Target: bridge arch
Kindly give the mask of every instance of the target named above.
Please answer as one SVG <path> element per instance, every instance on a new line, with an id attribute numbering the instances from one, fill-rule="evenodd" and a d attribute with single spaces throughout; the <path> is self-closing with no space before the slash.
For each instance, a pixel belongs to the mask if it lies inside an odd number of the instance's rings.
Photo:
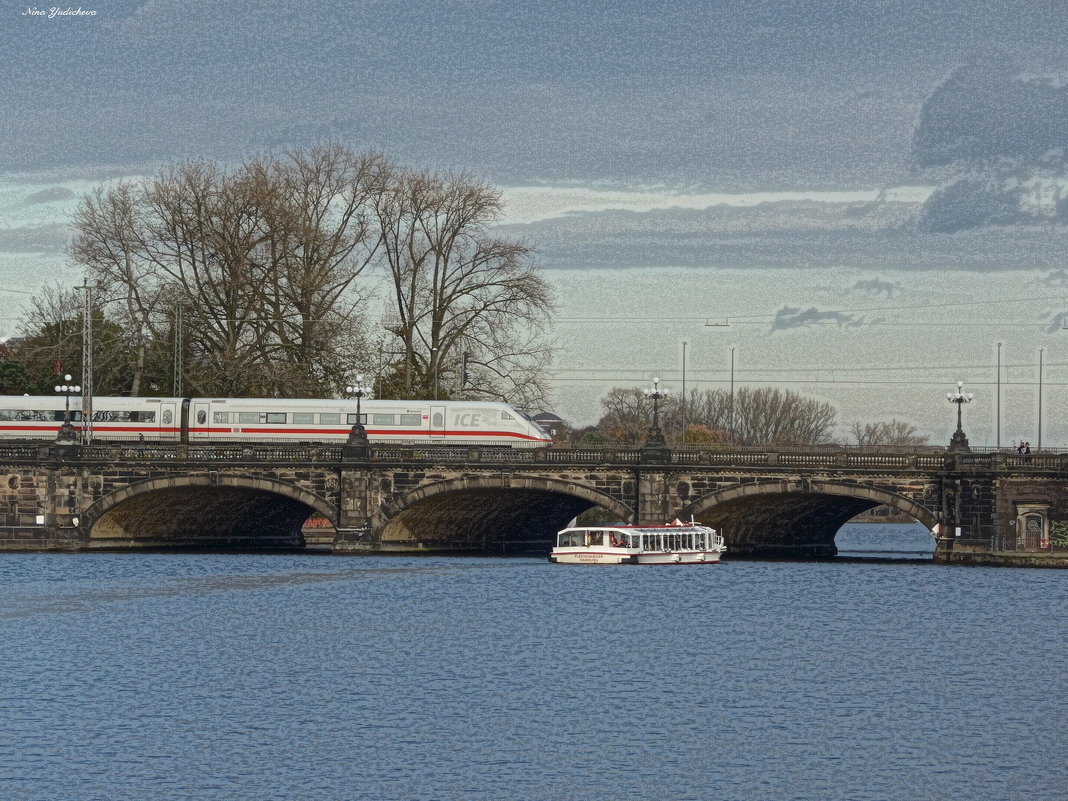
<path id="1" fill-rule="evenodd" d="M 337 520 L 337 509 L 326 500 L 294 484 L 274 478 L 209 474 L 160 477 L 139 482 L 114 490 L 96 501 L 82 512 L 81 527 L 87 534 L 90 547 L 298 547 L 303 544 L 300 526 L 314 513 L 333 521 Z"/>
<path id="2" fill-rule="evenodd" d="M 431 549 L 503 552 L 546 551 L 556 532 L 584 510 L 599 506 L 613 514 L 622 522 L 634 519 L 633 509 L 616 498 L 587 485 L 567 480 L 538 476 L 497 475 L 464 476 L 425 484 L 382 505 L 373 518 L 373 528 L 380 533 L 383 550 Z"/>
<path id="3" fill-rule="evenodd" d="M 762 481 L 730 487 L 698 498 L 679 512 L 684 520 L 691 516 L 717 528 L 725 535 L 730 552 L 738 554 L 832 556 L 836 553 L 834 538 L 839 528 L 859 513 L 879 505 L 885 505 L 912 517 L 929 529 L 938 522 L 938 515 L 927 507 L 889 488 L 842 482 L 805 480 L 801 481 Z"/>

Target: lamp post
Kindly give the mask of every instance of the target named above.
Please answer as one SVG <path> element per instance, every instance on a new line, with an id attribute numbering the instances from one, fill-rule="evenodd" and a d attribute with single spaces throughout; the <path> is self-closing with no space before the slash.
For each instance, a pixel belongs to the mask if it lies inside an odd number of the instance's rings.
<path id="1" fill-rule="evenodd" d="M 56 393 L 63 393 L 65 397 L 65 403 L 64 420 L 58 432 L 57 441 L 72 443 L 76 441 L 76 434 L 70 418 L 70 397 L 72 393 L 75 394 L 81 392 L 81 386 L 71 384 L 72 376 L 68 374 L 64 376 L 65 383 L 54 387 Z"/>
<path id="2" fill-rule="evenodd" d="M 1001 358 L 1002 342 L 997 342 L 997 394 L 996 403 L 997 407 L 996 418 L 996 446 L 999 451 L 1001 446 L 1000 440 L 1001 424 Z"/>
<path id="3" fill-rule="evenodd" d="M 653 401 L 653 423 L 648 432 L 645 444 L 646 447 L 657 447 L 662 448 L 666 445 L 664 436 L 659 424 L 659 415 L 658 413 L 659 401 L 667 397 L 667 392 L 659 388 L 660 380 L 659 376 L 652 379 L 654 388 L 644 390 L 645 396 Z"/>
<path id="4" fill-rule="evenodd" d="M 732 449 L 735 441 L 734 412 L 734 402 L 735 392 L 734 388 L 735 378 L 735 347 L 731 345 L 730 350 L 731 357 L 730 380 L 730 392 L 729 415 L 729 433 Z"/>
<path id="5" fill-rule="evenodd" d="M 954 453 L 965 453 L 970 452 L 970 447 L 962 426 L 962 405 L 971 402 L 974 398 L 973 393 L 963 393 L 963 382 L 958 380 L 956 392 L 947 392 L 945 396 L 948 402 L 957 404 L 957 428 L 951 439 L 947 452 Z"/>
<path id="6" fill-rule="evenodd" d="M 439 390 L 439 385 L 438 378 L 439 374 L 438 361 L 438 348 L 432 346 L 431 351 L 431 358 L 433 369 L 433 389 L 434 401 L 438 400 Z"/>
<path id="7" fill-rule="evenodd" d="M 1038 377 L 1038 397 L 1037 442 L 1037 450 L 1041 450 L 1042 444 L 1042 417 L 1043 373 L 1043 354 L 1044 348 L 1039 348 Z"/>
<path id="8" fill-rule="evenodd" d="M 362 422 L 361 400 L 367 393 L 367 389 L 363 383 L 364 379 L 363 375 L 357 375 L 355 384 L 346 386 L 345 391 L 348 396 L 354 396 L 357 401 L 356 419 L 351 428 L 345 446 L 354 446 L 365 449 L 369 448 L 369 440 L 364 426 Z"/>
<path id="9" fill-rule="evenodd" d="M 682 347 L 682 393 L 681 402 L 682 430 L 683 444 L 686 444 L 687 421 L 686 369 L 687 342 L 683 340 Z"/>

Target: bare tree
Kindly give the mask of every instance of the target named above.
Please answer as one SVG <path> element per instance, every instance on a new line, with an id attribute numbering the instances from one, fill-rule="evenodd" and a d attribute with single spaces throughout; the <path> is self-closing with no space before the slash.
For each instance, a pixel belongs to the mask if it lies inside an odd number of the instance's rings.
<path id="1" fill-rule="evenodd" d="M 441 393 L 442 387 L 460 385 L 465 395 L 508 400 L 529 407 L 543 404 L 547 394 L 543 376 L 552 352 L 542 336 L 554 306 L 550 288 L 538 272 L 529 246 L 490 235 L 488 228 L 501 214 L 500 192 L 464 174 L 394 171 L 383 175 L 373 200 L 380 232 L 382 257 L 391 280 L 391 312 L 386 326 L 397 342 L 390 384 L 401 397 L 426 397 Z"/>
<path id="2" fill-rule="evenodd" d="M 743 443 L 754 444 L 819 444 L 827 441 L 834 426 L 837 414 L 833 405 L 828 402 L 805 397 L 790 390 L 781 390 L 777 388 L 755 388 L 743 387 L 736 394 L 734 406 L 735 430 L 736 438 Z"/>
<path id="3" fill-rule="evenodd" d="M 362 330 L 359 318 L 361 299 L 352 284 L 374 256 L 378 235 L 366 217 L 368 192 L 384 160 L 373 154 L 357 156 L 338 145 L 294 152 L 283 158 L 259 157 L 229 172 L 210 162 L 193 161 L 170 166 L 146 183 L 101 189 L 84 200 L 75 217 L 74 259 L 85 266 L 100 290 L 101 302 L 123 301 L 124 322 L 139 333 L 142 342 L 172 339 L 174 307 L 182 305 L 189 384 L 198 394 L 268 394 L 313 395 L 336 391 L 352 368 Z M 130 390 L 137 394 L 146 361 L 141 351 Z"/>
<path id="4" fill-rule="evenodd" d="M 690 424 L 705 427 L 712 442 L 732 440 L 745 444 L 817 444 L 827 441 L 835 423 L 836 411 L 831 403 L 808 398 L 788 390 L 742 387 L 732 398 L 729 392 L 722 390 L 691 391 L 687 399 L 687 416 Z M 613 389 L 602 403 L 606 412 L 598 426 L 607 435 L 612 430 L 624 431 L 623 438 L 641 442 L 633 431 L 651 423 L 651 403 L 641 404 L 641 390 Z M 669 396 L 661 405 L 661 424 L 670 441 L 683 439 L 679 407 L 676 398 Z"/>
<path id="5" fill-rule="evenodd" d="M 850 430 L 858 445 L 870 446 L 909 447 L 926 445 L 928 441 L 928 436 L 918 434 L 917 429 L 913 425 L 895 418 L 889 421 L 870 423 L 855 422 L 851 424 Z"/>
<path id="6" fill-rule="evenodd" d="M 29 381 L 29 387 L 23 391 L 50 394 L 57 375 L 69 373 L 82 383 L 83 298 L 76 289 L 55 286 L 46 288 L 32 299 L 21 326 L 20 337 L 10 343 L 9 353 L 23 364 Z M 139 344 L 136 335 L 104 316 L 99 309 L 94 311 L 93 321 L 96 332 L 96 382 L 101 391 L 109 394 L 127 391 L 131 379 L 131 368 L 136 362 L 136 352 Z"/>

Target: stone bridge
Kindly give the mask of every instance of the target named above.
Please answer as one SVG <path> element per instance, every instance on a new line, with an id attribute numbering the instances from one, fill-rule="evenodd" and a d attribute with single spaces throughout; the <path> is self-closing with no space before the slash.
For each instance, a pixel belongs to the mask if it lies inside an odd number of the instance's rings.
<path id="1" fill-rule="evenodd" d="M 339 553 L 477 552 L 482 553 L 548 552 L 553 534 L 580 513 L 597 506 L 611 520 L 653 522 L 694 518 L 723 532 L 731 556 L 829 557 L 834 555 L 837 529 L 859 513 L 882 504 L 932 529 L 938 524 L 936 560 L 1049 564 L 1068 555 L 1068 456 L 876 452 L 853 449 L 796 451 L 747 450 L 377 448 L 372 450 L 331 445 L 89 445 L 23 442 L 0 445 L 0 549 L 256 548 L 319 548 Z"/>

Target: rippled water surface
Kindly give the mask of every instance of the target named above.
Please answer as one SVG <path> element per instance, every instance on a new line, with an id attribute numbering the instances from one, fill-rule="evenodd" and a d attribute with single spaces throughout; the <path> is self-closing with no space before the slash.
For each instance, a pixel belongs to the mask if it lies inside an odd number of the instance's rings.
<path id="1" fill-rule="evenodd" d="M 407 558 L 176 554 L 11 554 L 0 556 L 0 627 L 4 662 L 0 677 L 0 799 L 737 799 L 1063 799 L 1068 785 L 1065 616 L 1068 573 L 1063 571 L 941 567 L 923 561 L 862 563 L 736 562 L 688 568 L 556 566 L 539 559 Z"/>

